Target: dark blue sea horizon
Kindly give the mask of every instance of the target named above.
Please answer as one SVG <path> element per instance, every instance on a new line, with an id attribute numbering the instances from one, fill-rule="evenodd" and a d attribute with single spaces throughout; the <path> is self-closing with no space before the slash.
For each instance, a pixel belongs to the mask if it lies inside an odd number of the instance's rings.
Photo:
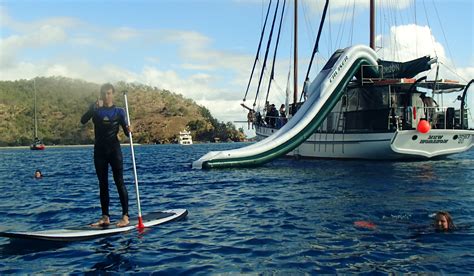
<path id="1" fill-rule="evenodd" d="M 139 146 L 135 147 L 142 210 L 144 214 L 165 209 L 186 208 L 189 212 L 186 219 L 147 229 L 142 233 L 136 231 L 85 241 L 61 243 L 13 240 L 0 237 L 0 274 L 60 274 L 97 272 L 118 273 L 208 274 L 265 273 L 290 274 L 351 273 L 397 273 L 428 272 L 456 274 L 472 274 L 474 265 L 474 150 L 437 160 L 418 161 L 304 160 L 281 158 L 257 168 L 206 170 L 192 170 L 191 163 L 209 151 L 243 147 L 242 143 L 215 144 Z M 0 149 L 0 203 L 1 231 L 45 230 L 89 224 L 100 216 L 98 186 L 92 159 L 93 147 L 65 147 L 34 151 L 27 149 Z M 431 228 L 433 212 L 444 209 L 452 214 L 458 229 L 448 233 L 438 233 Z M 136 215 L 136 201 L 129 147 L 124 146 L 125 178 L 130 197 L 130 215 Z M 116 190 L 110 175 L 111 207 L 112 221 L 119 219 L 121 211 Z M 354 225 L 358 221 L 371 221 L 376 227 L 364 228 Z M 45 176 L 40 181 L 33 178 L 35 169 L 40 169 Z"/>

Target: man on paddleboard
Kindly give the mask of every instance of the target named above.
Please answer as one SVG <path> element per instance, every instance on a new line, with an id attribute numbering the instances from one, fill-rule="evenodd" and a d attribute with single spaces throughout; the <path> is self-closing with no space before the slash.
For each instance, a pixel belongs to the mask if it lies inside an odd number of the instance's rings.
<path id="1" fill-rule="evenodd" d="M 117 135 L 121 126 L 125 134 L 129 136 L 129 127 L 124 110 L 115 106 L 113 100 L 115 90 L 112 84 L 107 83 L 101 86 L 100 93 L 100 99 L 93 103 L 85 114 L 81 117 L 81 123 L 85 124 L 92 118 L 94 125 L 95 140 L 94 147 L 94 163 L 99 183 L 100 193 L 100 199 L 102 212 L 102 216 L 96 223 L 90 224 L 93 226 L 106 226 L 110 224 L 109 205 L 108 172 L 108 167 L 110 163 L 112 169 L 114 181 L 118 191 L 122 209 L 122 218 L 117 222 L 117 226 L 122 227 L 129 224 L 128 205 L 128 193 L 123 178 L 123 158 L 119 141 Z"/>

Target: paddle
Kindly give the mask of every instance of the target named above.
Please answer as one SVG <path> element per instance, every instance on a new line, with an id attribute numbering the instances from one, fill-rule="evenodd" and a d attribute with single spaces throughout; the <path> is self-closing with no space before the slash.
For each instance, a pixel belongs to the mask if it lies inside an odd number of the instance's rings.
<path id="1" fill-rule="evenodd" d="M 142 229 L 145 227 L 143 223 L 143 221 L 141 211 L 139 193 L 138 185 L 138 181 L 136 167 L 134 151 L 133 143 L 132 132 L 129 131 L 129 136 L 131 155 L 133 167 L 135 185 L 135 189 L 137 198 L 138 214 L 138 223 L 137 228 Z M 128 125 L 130 130 L 131 125 L 128 107 L 127 95 L 127 91 L 123 91 L 125 103 L 126 112 Z"/>

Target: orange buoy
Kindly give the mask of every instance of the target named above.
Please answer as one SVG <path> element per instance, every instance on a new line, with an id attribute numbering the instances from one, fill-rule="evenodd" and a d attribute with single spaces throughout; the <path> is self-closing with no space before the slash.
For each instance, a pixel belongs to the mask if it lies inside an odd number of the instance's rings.
<path id="1" fill-rule="evenodd" d="M 429 132 L 431 128 L 430 124 L 427 120 L 421 119 L 418 124 L 417 126 L 417 130 L 421 133 L 425 133 Z"/>

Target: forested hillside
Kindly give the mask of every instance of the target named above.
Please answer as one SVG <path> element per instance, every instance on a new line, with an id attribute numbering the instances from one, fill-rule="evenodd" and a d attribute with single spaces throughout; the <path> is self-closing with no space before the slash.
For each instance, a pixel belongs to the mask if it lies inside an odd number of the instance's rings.
<path id="1" fill-rule="evenodd" d="M 38 136 L 47 145 L 60 145 L 89 144 L 93 143 L 93 124 L 90 122 L 85 125 L 81 125 L 80 118 L 87 109 L 98 97 L 101 84 L 92 83 L 81 80 L 59 77 L 44 78 L 38 77 L 33 80 L 0 81 L 0 129 L 2 134 L 0 138 L 0 146 L 10 146 L 29 145 L 34 137 L 34 92 L 36 86 L 37 102 Z M 241 141 L 245 138 L 242 130 L 237 130 L 233 124 L 221 122 L 212 117 L 210 111 L 191 100 L 169 91 L 143 85 L 120 82 L 114 84 L 116 90 L 115 105 L 124 107 L 123 98 L 121 91 L 127 90 L 135 142 L 140 143 L 172 143 L 176 141 L 178 133 L 186 127 L 191 131 L 194 140 L 203 142 L 214 141 L 216 137 L 221 141 Z M 122 142 L 124 136 L 120 133 Z"/>

